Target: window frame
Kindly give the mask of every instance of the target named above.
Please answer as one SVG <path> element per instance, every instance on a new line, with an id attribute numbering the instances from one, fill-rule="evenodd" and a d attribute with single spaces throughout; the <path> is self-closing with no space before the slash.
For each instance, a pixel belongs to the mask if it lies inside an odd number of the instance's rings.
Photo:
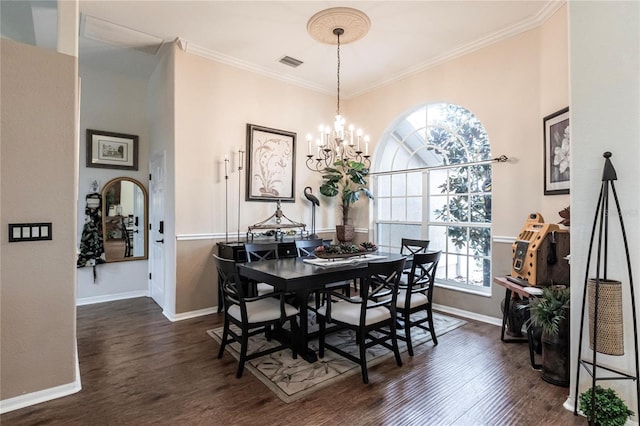
<path id="1" fill-rule="evenodd" d="M 373 192 L 377 195 L 381 176 L 390 176 L 387 190 L 383 196 L 375 196 L 371 217 L 374 241 L 384 250 L 399 251 L 400 237 L 395 246 L 392 228 L 420 226 L 420 235 L 412 234 L 411 238 L 429 239 L 434 227 L 443 228 L 444 246 L 432 248 L 442 249 L 444 262 L 444 272 L 448 271 L 453 267 L 460 268 L 460 263 L 448 263 L 450 256 L 462 256 L 464 263 L 464 283 L 456 280 L 445 274 L 444 278 L 439 274 L 436 278 L 436 285 L 443 287 L 470 293 L 491 296 L 492 261 L 491 257 L 492 229 L 492 208 L 488 212 L 489 220 L 485 222 L 472 222 L 471 199 L 475 196 L 488 196 L 492 199 L 491 187 L 472 190 L 472 184 L 467 184 L 465 193 L 436 193 L 430 186 L 431 173 L 436 170 L 450 170 L 479 165 L 488 165 L 489 183 L 491 177 L 493 160 L 488 158 L 477 161 L 443 164 L 421 167 L 415 167 L 391 171 L 371 171 Z M 444 195 L 447 201 L 453 196 L 467 196 L 467 221 L 453 221 L 432 220 L 431 199 L 433 195 Z M 434 105 L 442 105 L 443 103 L 421 105 L 400 116 L 385 134 L 376 148 L 377 159 L 390 142 L 396 145 L 396 151 L 417 152 L 414 140 L 413 147 L 403 146 L 404 141 L 398 137 L 400 125 L 406 126 L 406 119 L 423 108 L 428 115 L 428 109 Z M 489 229 L 484 254 L 476 255 L 468 242 L 470 229 Z M 457 252 L 447 229 L 452 226 L 465 228 L 467 235 L 464 253 Z M 418 196 L 422 198 L 421 220 L 407 220 L 407 199 Z M 406 184 L 408 174 L 420 172 L 422 177 L 420 195 L 408 195 Z M 446 104 L 466 110 L 469 115 L 466 121 L 475 120 L 487 139 L 481 144 L 483 149 L 489 148 L 487 157 L 490 157 L 490 147 L 489 138 L 480 121 L 468 110 L 457 105 Z M 404 175 L 405 187 L 401 195 L 394 195 L 393 176 Z M 480 285 L 472 284 L 472 273 L 479 267 L 473 264 L 477 260 L 489 263 L 480 267 L 481 274 Z M 394 212 L 394 199 L 404 199 L 404 216 L 400 218 Z M 381 203 L 386 201 L 388 206 L 388 216 L 380 220 Z M 427 135 L 429 124 L 424 129 L 416 129 L 408 134 L 407 138 L 422 130 Z M 383 227 L 387 227 L 385 241 L 380 240 Z M 379 167 L 383 162 L 377 161 L 372 167 Z M 462 140 L 459 134 L 453 132 L 453 136 Z M 488 271 L 488 280 L 484 271 L 486 267 Z M 472 148 L 469 142 L 464 141 L 468 147 Z M 445 202 L 444 207 L 448 208 L 449 203 Z M 425 138 L 424 146 L 428 146 Z M 477 144 L 477 140 L 471 141 Z"/>

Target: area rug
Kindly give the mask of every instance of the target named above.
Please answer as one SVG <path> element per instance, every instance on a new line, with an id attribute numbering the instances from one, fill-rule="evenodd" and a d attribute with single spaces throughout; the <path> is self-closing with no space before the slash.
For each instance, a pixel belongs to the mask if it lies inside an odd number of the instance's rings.
<path id="1" fill-rule="evenodd" d="M 337 381 L 354 374 L 360 374 L 360 366 L 336 354 L 329 350 L 325 350 L 325 357 L 313 363 L 309 363 L 300 357 L 293 359 L 290 350 L 285 350 L 251 360 L 245 363 L 245 371 L 249 371 L 268 387 L 282 400 L 287 403 L 293 402 Z M 335 345 L 346 351 L 358 355 L 358 349 L 354 334 L 347 329 L 329 334 L 326 339 L 328 343 Z M 438 337 L 465 324 L 466 321 L 434 312 L 434 327 Z M 367 350 L 367 364 L 369 368 L 386 360 L 395 364 L 392 351 L 378 345 Z M 420 351 L 419 346 L 432 340 L 430 334 L 414 326 L 412 333 L 414 353 Z M 251 337 L 247 353 L 274 345 L 278 342 L 267 341 L 263 334 Z M 238 360 L 240 345 L 235 342 L 224 349 Z M 221 343 L 222 327 L 206 331 L 213 339 Z M 317 330 L 314 313 L 309 312 L 309 331 Z M 318 345 L 317 339 L 309 341 L 309 347 L 317 353 Z M 406 352 L 406 344 L 399 340 L 400 353 Z"/>

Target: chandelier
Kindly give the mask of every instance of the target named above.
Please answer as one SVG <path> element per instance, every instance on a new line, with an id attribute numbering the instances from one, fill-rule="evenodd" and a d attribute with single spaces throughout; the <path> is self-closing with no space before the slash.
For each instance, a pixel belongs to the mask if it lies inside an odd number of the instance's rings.
<path id="1" fill-rule="evenodd" d="M 346 37 L 348 43 L 364 36 L 368 30 L 370 25 L 369 18 L 361 11 L 349 8 L 339 7 L 319 12 L 310 19 L 308 25 L 308 31 L 314 38 L 320 41 L 333 44 L 333 38 L 326 38 L 327 29 L 331 27 L 331 33 L 335 37 L 337 48 L 337 99 L 336 114 L 332 126 L 321 124 L 318 129 L 318 136 L 315 140 L 312 134 L 307 134 L 308 151 L 306 165 L 311 171 L 323 172 L 326 167 L 332 167 L 336 161 L 348 162 L 353 161 L 364 164 L 367 170 L 370 166 L 369 144 L 370 140 L 368 135 L 364 135 L 362 129 L 356 129 L 353 124 L 346 126 L 346 121 L 340 112 L 340 71 L 341 63 L 340 58 L 341 36 Z M 348 38 L 345 34 L 345 29 L 349 25 L 353 31 Z"/>

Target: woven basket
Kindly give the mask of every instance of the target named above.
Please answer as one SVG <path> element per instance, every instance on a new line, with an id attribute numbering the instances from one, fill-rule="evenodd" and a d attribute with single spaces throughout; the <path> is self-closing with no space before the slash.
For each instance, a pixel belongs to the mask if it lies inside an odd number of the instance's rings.
<path id="1" fill-rule="evenodd" d="M 622 306 L 622 286 L 620 281 L 608 280 L 600 279 L 598 286 L 598 313 L 597 336 L 597 346 L 596 351 L 602 353 L 610 355 L 624 355 L 623 325 Z M 596 279 L 589 279 L 588 284 L 589 320 L 589 337 L 590 347 L 593 351 L 595 306 Z"/>

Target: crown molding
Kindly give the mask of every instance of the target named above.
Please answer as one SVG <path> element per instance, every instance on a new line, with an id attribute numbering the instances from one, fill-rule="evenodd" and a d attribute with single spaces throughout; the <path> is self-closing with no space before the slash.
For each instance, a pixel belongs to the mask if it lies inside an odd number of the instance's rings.
<path id="1" fill-rule="evenodd" d="M 181 49 L 188 53 L 200 56 L 227 65 L 265 76 L 321 93 L 331 95 L 333 92 L 311 82 L 293 77 L 281 74 L 260 66 L 214 51 L 205 48 L 185 41 L 181 39 Z"/>
<path id="2" fill-rule="evenodd" d="M 538 27 L 544 23 L 560 9 L 567 1 L 551 1 L 534 17 L 526 19 L 501 30 L 488 35 L 484 37 L 454 49 L 444 54 L 407 69 L 396 75 L 355 92 L 349 94 L 349 97 L 355 97 L 369 92 L 381 87 L 388 85 L 460 57 L 507 39 L 524 32 Z"/>
<path id="3" fill-rule="evenodd" d="M 534 17 L 523 20 L 506 28 L 464 45 L 458 47 L 444 54 L 407 69 L 389 78 L 352 92 L 345 92 L 343 99 L 349 99 L 361 95 L 403 79 L 488 46 L 504 40 L 526 31 L 533 29 L 543 24 L 559 10 L 565 4 L 567 0 L 549 1 Z M 260 66 L 190 43 L 182 38 L 178 38 L 180 50 L 241 69 L 324 94 L 331 95 L 335 94 L 333 88 L 327 89 L 309 81 L 281 74 Z"/>

